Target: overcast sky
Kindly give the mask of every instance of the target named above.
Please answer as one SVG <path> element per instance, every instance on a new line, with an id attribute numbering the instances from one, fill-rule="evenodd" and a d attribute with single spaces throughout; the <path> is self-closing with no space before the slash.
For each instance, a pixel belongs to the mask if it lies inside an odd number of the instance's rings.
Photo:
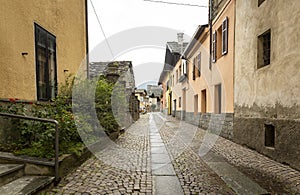
<path id="1" fill-rule="evenodd" d="M 136 86 L 147 81 L 157 81 L 164 62 L 165 50 L 165 43 L 169 41 L 177 41 L 177 33 L 181 32 L 185 33 L 185 41 L 189 41 L 198 26 L 202 24 L 207 24 L 208 11 L 208 7 L 202 7 L 157 3 L 141 0 L 92 0 L 95 9 L 101 24 L 108 40 L 108 44 L 106 42 L 95 14 L 90 0 L 88 0 L 89 36 L 90 61 L 101 61 L 124 60 L 132 61 L 134 67 Z M 208 0 L 165 0 L 165 2 L 171 2 L 197 5 L 204 6 L 208 6 Z"/>

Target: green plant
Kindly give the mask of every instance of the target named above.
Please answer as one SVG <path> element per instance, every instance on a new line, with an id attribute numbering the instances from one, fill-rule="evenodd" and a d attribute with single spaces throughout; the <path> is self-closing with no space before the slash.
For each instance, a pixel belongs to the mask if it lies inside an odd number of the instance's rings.
<path id="1" fill-rule="evenodd" d="M 78 152 L 75 146 L 82 146 L 82 142 L 77 130 L 72 112 L 71 97 L 72 87 L 74 82 L 72 77 L 68 77 L 65 83 L 61 85 L 59 95 L 51 102 L 40 104 L 35 104 L 17 103 L 12 98 L 6 106 L 1 106 L 1 111 L 21 115 L 28 115 L 43 118 L 49 118 L 57 120 L 59 122 L 60 136 L 60 153 L 62 154 L 71 152 L 78 153 L 82 148 L 78 147 Z M 2 144 L 2 147 L 9 151 L 13 151 L 17 154 L 24 154 L 32 156 L 45 157 L 50 158 L 54 156 L 55 130 L 54 124 L 20 119 L 9 119 L 11 126 L 11 135 L 7 133 L 7 140 L 5 144 Z"/>

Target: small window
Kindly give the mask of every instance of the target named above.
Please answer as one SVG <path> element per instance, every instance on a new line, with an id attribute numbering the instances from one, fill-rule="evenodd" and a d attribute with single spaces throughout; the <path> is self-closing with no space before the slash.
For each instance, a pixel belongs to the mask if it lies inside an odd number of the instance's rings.
<path id="1" fill-rule="evenodd" d="M 179 75 L 178 74 L 178 70 L 176 70 L 176 83 L 178 83 Z"/>
<path id="2" fill-rule="evenodd" d="M 36 72 L 37 95 L 37 100 L 49 100 L 54 99 L 57 94 L 57 74 L 56 51 L 56 37 L 48 32 L 43 28 L 36 24 L 34 24 L 35 30 L 35 38 Z"/>
<path id="3" fill-rule="evenodd" d="M 257 61 L 257 67 L 258 69 L 268 65 L 270 64 L 271 50 L 271 31 L 270 29 L 268 30 L 259 36 L 258 37 L 258 44 Z"/>
<path id="4" fill-rule="evenodd" d="M 170 81 L 168 79 L 167 84 L 167 90 L 169 90 L 169 89 L 170 85 L 169 87 Z"/>
<path id="5" fill-rule="evenodd" d="M 266 0 L 258 0 L 258 8 L 262 3 Z"/>
<path id="6" fill-rule="evenodd" d="M 178 105 L 180 109 L 181 107 L 181 97 L 179 97 L 179 102 Z"/>
<path id="7" fill-rule="evenodd" d="M 196 58 L 194 58 L 193 61 L 193 80 L 195 80 L 196 74 Z"/>
<path id="8" fill-rule="evenodd" d="M 172 85 L 173 87 L 175 82 L 174 78 L 174 74 L 172 77 Z"/>
<path id="9" fill-rule="evenodd" d="M 182 62 L 182 67 L 183 71 L 182 74 L 185 75 L 187 74 L 187 67 L 186 60 L 183 59 Z"/>
<path id="10" fill-rule="evenodd" d="M 222 25 L 222 55 L 226 55 L 228 51 L 228 17 L 226 17 L 223 22 Z"/>
<path id="11" fill-rule="evenodd" d="M 265 146 L 268 147 L 274 147 L 275 145 L 275 129 L 274 125 L 270 124 L 265 124 Z"/>
<path id="12" fill-rule="evenodd" d="M 189 61 L 187 60 L 185 60 L 186 66 L 186 77 L 189 78 Z"/>
<path id="13" fill-rule="evenodd" d="M 182 74 L 181 64 L 179 67 L 179 76 L 183 75 Z"/>
<path id="14" fill-rule="evenodd" d="M 216 54 L 217 44 L 216 46 L 217 42 L 217 32 L 215 31 L 213 32 L 212 43 L 212 61 L 215 62 L 216 62 Z"/>
<path id="15" fill-rule="evenodd" d="M 198 77 L 202 76 L 201 75 L 201 53 L 200 51 L 197 57 L 197 63 Z"/>

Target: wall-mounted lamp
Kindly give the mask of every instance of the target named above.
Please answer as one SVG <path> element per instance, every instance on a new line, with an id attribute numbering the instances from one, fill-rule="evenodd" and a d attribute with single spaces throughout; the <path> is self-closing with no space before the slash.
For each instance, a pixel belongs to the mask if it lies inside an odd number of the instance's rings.
<path id="1" fill-rule="evenodd" d="M 22 52 L 22 54 L 21 52 L 22 56 L 28 55 L 28 53 L 26 52 Z"/>

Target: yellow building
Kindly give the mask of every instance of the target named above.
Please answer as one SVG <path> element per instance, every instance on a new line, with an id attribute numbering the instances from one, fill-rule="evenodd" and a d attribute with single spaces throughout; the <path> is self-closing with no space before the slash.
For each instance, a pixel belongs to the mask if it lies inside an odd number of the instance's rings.
<path id="1" fill-rule="evenodd" d="M 87 51 L 87 4 L 86 0 L 43 0 L 39 1 L 33 0 L 22 1 L 16 0 L 2 0 L 0 8 L 0 42 L 0 65 L 1 69 L 0 74 L 0 99 L 5 100 L 8 98 L 16 98 L 27 101 L 41 101 L 53 99 L 57 93 L 59 83 L 63 82 L 68 74 L 76 73 L 81 63 L 84 62 Z"/>
<path id="2" fill-rule="evenodd" d="M 178 61 L 171 74 L 175 81 L 172 86 L 172 100 L 176 106 L 173 109 L 177 118 L 199 126 L 204 129 L 208 129 L 227 138 L 232 139 L 233 133 L 233 98 L 234 94 L 233 77 L 234 60 L 235 6 L 235 0 L 220 0 L 214 2 L 211 30 L 208 25 L 200 25 L 193 36 L 189 44 L 183 53 L 183 55 Z M 210 40 L 210 29 L 213 35 Z"/>
<path id="3" fill-rule="evenodd" d="M 299 170 L 300 170 L 300 150 L 299 146 L 300 134 L 300 85 L 299 81 L 300 75 L 300 58 L 299 54 L 300 48 L 299 40 L 300 36 L 299 30 L 300 26 L 300 0 L 294 0 L 284 1 L 280 0 L 236 0 L 236 6 L 235 69 L 235 88 L 234 105 L 235 109 L 234 130 L 234 141 L 241 144 L 246 145 L 280 162 L 284 162 Z"/>
<path id="4" fill-rule="evenodd" d="M 176 102 L 177 101 L 173 102 L 173 97 L 172 86 L 174 83 L 174 76 L 172 75 L 172 71 L 180 58 L 184 50 L 188 44 L 188 43 L 183 41 L 184 35 L 183 33 L 178 33 L 177 35 L 178 41 L 168 42 L 167 41 L 166 47 L 165 60 L 163 70 L 160 75 L 158 85 L 162 85 L 163 95 L 162 100 L 161 98 L 162 112 L 169 115 L 173 115 L 175 114 L 173 109 L 176 108 Z"/>

